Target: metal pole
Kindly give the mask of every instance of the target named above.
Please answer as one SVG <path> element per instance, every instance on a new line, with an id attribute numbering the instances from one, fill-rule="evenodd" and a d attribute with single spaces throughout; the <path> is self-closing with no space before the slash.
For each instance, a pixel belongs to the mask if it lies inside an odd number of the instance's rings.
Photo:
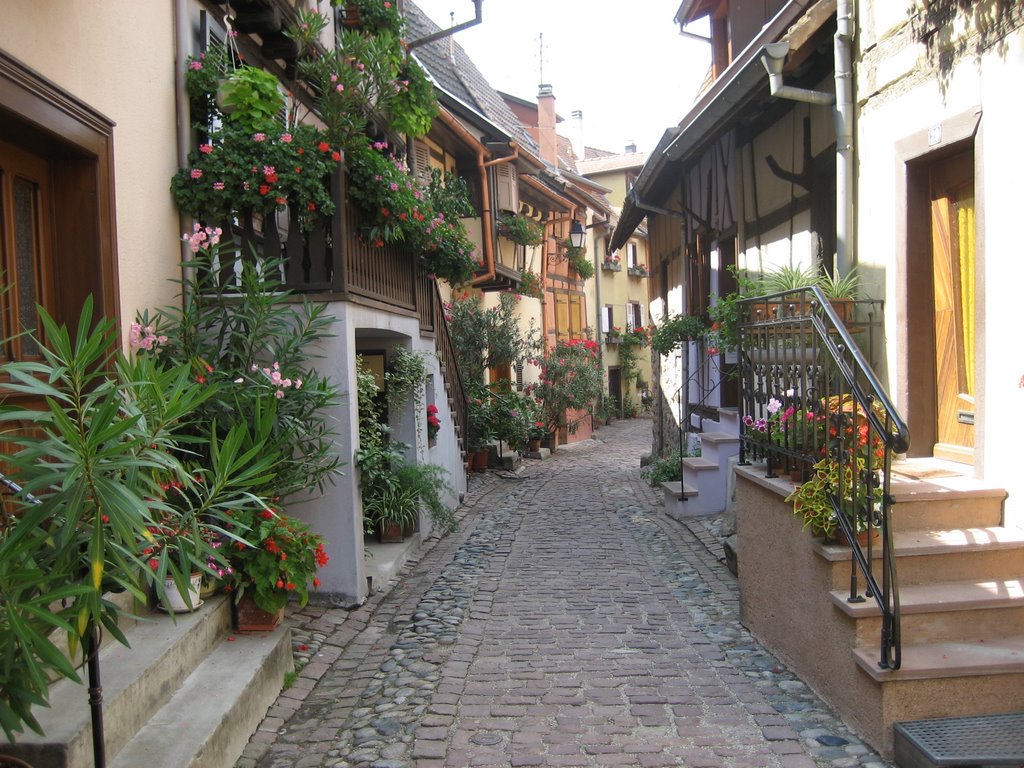
<path id="1" fill-rule="evenodd" d="M 105 756 L 103 714 L 102 704 L 103 700 L 100 672 L 99 651 L 100 647 L 99 636 L 99 631 L 95 621 L 90 621 L 85 640 L 85 650 L 88 659 L 89 697 L 92 725 L 92 734 L 94 761 L 94 768 L 105 768 Z"/>

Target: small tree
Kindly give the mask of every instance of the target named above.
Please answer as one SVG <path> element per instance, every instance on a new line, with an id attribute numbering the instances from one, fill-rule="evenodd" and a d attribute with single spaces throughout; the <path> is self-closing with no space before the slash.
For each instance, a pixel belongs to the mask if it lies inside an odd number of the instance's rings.
<path id="1" fill-rule="evenodd" d="M 593 404 L 602 392 L 603 376 L 596 357 L 597 346 L 595 342 L 581 339 L 575 339 L 567 342 L 558 342 L 555 348 L 534 362 L 542 368 L 539 383 L 531 386 L 531 392 L 542 406 L 543 418 L 550 432 L 565 426 L 571 434 L 576 431 L 581 420 L 592 411 Z M 570 410 L 585 411 L 582 416 L 570 418 L 568 414 Z"/>

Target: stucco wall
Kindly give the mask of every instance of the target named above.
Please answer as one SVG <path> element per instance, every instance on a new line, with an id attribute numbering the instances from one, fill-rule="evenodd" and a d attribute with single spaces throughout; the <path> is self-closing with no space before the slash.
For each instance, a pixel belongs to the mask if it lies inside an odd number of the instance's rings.
<path id="1" fill-rule="evenodd" d="M 176 149 L 174 26 L 171 2 L 139 3 L 126 0 L 14 0 L 4 3 L 0 35 L 0 47 L 68 92 L 97 109 L 116 124 L 113 133 L 120 305 L 125 321 L 131 321 L 136 309 L 170 304 L 176 288 L 168 281 L 177 275 L 180 258 L 178 217 L 168 190 L 170 179 L 177 168 Z"/>

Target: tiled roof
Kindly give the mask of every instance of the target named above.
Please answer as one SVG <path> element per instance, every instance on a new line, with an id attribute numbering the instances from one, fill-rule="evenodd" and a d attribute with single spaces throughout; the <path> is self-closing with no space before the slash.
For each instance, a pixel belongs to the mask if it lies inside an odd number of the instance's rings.
<path id="1" fill-rule="evenodd" d="M 492 87 L 453 36 L 439 39 L 413 49 L 413 54 L 434 80 L 438 87 L 473 110 L 512 137 L 531 153 L 539 156 L 538 146 L 496 90 Z M 410 0 L 406 0 L 404 6 L 408 27 L 408 40 L 413 41 L 441 30 L 438 26 Z"/>
<path id="2" fill-rule="evenodd" d="M 620 154 L 603 156 L 598 158 L 589 158 L 577 163 L 578 172 L 585 175 L 589 174 L 642 167 L 646 161 L 647 154 L 642 152 Z"/>

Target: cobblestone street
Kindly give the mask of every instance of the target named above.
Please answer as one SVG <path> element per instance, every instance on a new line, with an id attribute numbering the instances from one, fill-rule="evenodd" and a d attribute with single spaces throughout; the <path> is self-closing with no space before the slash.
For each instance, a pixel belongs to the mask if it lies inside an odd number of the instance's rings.
<path id="1" fill-rule="evenodd" d="M 675 522 L 663 513 L 661 496 L 640 477 L 639 457 L 650 449 L 649 421 L 619 421 L 595 433 L 597 439 L 560 449 L 547 461 L 526 461 L 518 473 L 489 472 L 472 480 L 455 535 L 426 543 L 389 593 L 374 595 L 354 611 L 311 606 L 290 614 L 299 669 L 295 683 L 283 692 L 247 748 L 239 767 L 372 766 L 376 768 L 432 768 L 442 766 L 647 766 L 796 768 L 888 765 L 846 729 L 809 689 L 755 642 L 739 623 L 737 582 L 725 567 L 712 521 Z"/>

